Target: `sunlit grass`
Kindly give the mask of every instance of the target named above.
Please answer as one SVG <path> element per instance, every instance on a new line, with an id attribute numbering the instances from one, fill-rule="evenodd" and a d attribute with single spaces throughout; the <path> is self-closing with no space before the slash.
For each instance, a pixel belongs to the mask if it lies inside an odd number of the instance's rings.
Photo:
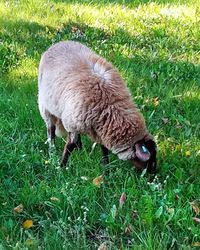
<path id="1" fill-rule="evenodd" d="M 0 1 L 0 111 L 1 115 L 0 126 L 0 181 L 0 249 L 97 249 L 104 241 L 110 249 L 192 249 L 193 244 L 200 241 L 199 225 L 194 223 L 193 217 L 199 217 L 192 209 L 189 202 L 199 199 L 200 181 L 199 171 L 200 153 L 200 125 L 199 121 L 200 79 L 200 28 L 199 23 L 200 12 L 198 0 L 188 1 L 158 0 L 154 2 L 142 1 L 105 0 L 67 1 Z M 41 54 L 53 43 L 68 39 L 82 42 L 110 61 L 117 67 L 129 86 L 136 103 L 144 115 L 149 131 L 155 135 L 158 145 L 158 177 L 154 179 L 146 174 L 141 176 L 135 172 L 130 163 L 119 161 L 114 155 L 110 155 L 111 163 L 106 167 L 107 173 L 101 186 L 96 188 L 92 180 L 103 173 L 100 161 L 100 150 L 98 145 L 90 155 L 92 143 L 87 137 L 83 138 L 84 146 L 83 150 L 72 155 L 66 170 L 60 169 L 59 162 L 64 143 L 61 139 L 56 141 L 56 152 L 49 157 L 46 141 L 46 127 L 39 114 L 37 103 L 37 71 Z M 27 230 L 22 229 L 22 223 L 28 219 L 33 220 L 33 227 Z M 119 199 L 123 191 L 127 197 L 123 207 L 119 210 Z M 24 204 L 24 211 L 18 214 L 12 210 L 19 204 Z"/>

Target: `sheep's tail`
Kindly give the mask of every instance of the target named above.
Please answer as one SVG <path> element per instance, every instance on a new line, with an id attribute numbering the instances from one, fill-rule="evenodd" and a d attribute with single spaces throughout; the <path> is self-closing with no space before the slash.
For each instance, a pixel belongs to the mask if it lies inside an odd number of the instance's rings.
<path id="1" fill-rule="evenodd" d="M 109 81 L 110 80 L 112 80 L 112 76 L 115 71 L 116 73 L 116 71 L 113 67 L 111 63 L 107 62 L 105 59 L 95 55 L 96 56 L 92 55 L 90 57 L 90 61 L 93 72 L 100 76 L 102 78 Z"/>
<path id="2" fill-rule="evenodd" d="M 56 124 L 56 128 L 55 133 L 57 137 L 66 137 L 67 136 L 67 132 L 64 127 L 61 120 L 59 119 L 57 119 Z"/>

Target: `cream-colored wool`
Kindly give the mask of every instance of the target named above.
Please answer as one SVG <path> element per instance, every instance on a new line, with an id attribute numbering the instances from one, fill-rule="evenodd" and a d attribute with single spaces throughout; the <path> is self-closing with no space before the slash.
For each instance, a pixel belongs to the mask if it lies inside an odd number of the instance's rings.
<path id="1" fill-rule="evenodd" d="M 134 157 L 134 152 L 133 145 L 138 141 L 142 139 L 148 134 L 143 117 L 131 100 L 130 93 L 118 72 L 112 65 L 85 46 L 77 42 L 69 41 L 65 42 L 60 42 L 50 47 L 42 56 L 39 68 L 39 90 L 38 99 L 40 112 L 47 125 L 53 122 L 56 126 L 56 134 L 58 135 L 59 131 L 86 134 L 90 136 L 94 141 L 102 144 L 116 154 L 121 159 L 126 160 Z"/>

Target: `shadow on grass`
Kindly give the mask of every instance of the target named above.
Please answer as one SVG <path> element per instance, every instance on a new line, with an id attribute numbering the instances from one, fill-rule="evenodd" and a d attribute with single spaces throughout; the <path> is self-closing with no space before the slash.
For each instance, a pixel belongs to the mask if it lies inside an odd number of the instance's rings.
<path id="1" fill-rule="evenodd" d="M 102 29 L 92 27 L 85 24 L 70 22 L 63 24 L 56 28 L 41 25 L 35 22 L 26 22 L 22 20 L 15 22 L 3 20 L 3 26 L 6 28 L 0 32 L 3 39 L 3 52 L 0 56 L 5 76 L 9 79 L 9 74 L 5 73 L 13 67 L 20 64 L 22 59 L 28 57 L 34 60 L 38 63 L 42 53 L 52 44 L 62 40 L 73 40 L 81 42 L 85 44 L 110 61 L 126 75 L 131 92 L 135 95 L 142 95 L 141 99 L 136 101 L 139 105 L 143 104 L 145 98 L 153 97 L 157 96 L 162 99 L 163 107 L 157 110 L 158 114 L 163 112 L 164 107 L 166 102 L 166 109 L 168 104 L 173 102 L 174 112 L 178 110 L 187 116 L 187 110 L 180 109 L 182 103 L 178 101 L 175 103 L 169 99 L 169 93 L 182 95 L 191 88 L 190 84 L 197 87 L 200 76 L 200 69 L 195 65 L 187 61 L 175 61 L 169 60 L 160 55 L 157 47 L 161 39 L 167 39 L 163 48 L 170 52 L 181 51 L 182 44 L 177 42 L 176 38 L 158 33 L 151 30 L 147 33 L 136 37 L 129 34 L 122 29 L 116 29 L 114 34 L 106 32 Z M 25 92 L 31 96 L 37 85 L 33 85 L 37 80 L 24 73 L 15 81 L 12 77 L 7 85 L 10 93 L 16 90 L 16 81 L 20 82 L 27 83 L 20 86 L 19 92 Z M 155 109 L 154 105 L 150 105 L 146 111 L 146 115 L 148 118 Z M 191 100 L 191 105 L 187 103 L 187 109 L 195 109 L 196 107 Z M 130 50 L 128 58 L 123 52 L 123 48 Z M 151 121 L 156 125 L 156 115 Z"/>
<path id="2" fill-rule="evenodd" d="M 3 20 L 3 25 L 5 28 L 0 34 L 3 39 L 2 48 L 0 59 L 3 71 L 7 71 L 10 67 L 18 65 L 22 59 L 28 56 L 32 59 L 39 61 L 41 54 L 52 44 L 62 40 L 74 40 L 84 43 L 98 53 L 105 57 L 119 68 L 125 71 L 130 69 L 138 78 L 142 77 L 141 73 L 142 72 L 146 75 L 142 76 L 148 79 L 150 75 L 155 82 L 158 81 L 160 76 L 167 83 L 171 82 L 188 81 L 199 79 L 200 72 L 197 66 L 187 61 L 175 61 L 169 60 L 160 55 L 158 45 L 160 46 L 168 52 L 181 54 L 183 44 L 177 41 L 176 37 L 168 36 L 162 32 L 162 34 L 154 30 L 150 30 L 149 32 L 139 36 L 132 36 L 122 29 L 115 29 L 114 35 L 101 29 L 92 27 L 85 24 L 70 22 L 63 24 L 56 28 L 41 25 L 35 22 L 28 22 L 21 20 L 15 22 Z M 125 56 L 120 48 L 128 49 L 131 56 Z M 161 46 L 160 41 L 164 38 L 166 42 Z M 194 46 L 194 51 L 199 49 Z"/>

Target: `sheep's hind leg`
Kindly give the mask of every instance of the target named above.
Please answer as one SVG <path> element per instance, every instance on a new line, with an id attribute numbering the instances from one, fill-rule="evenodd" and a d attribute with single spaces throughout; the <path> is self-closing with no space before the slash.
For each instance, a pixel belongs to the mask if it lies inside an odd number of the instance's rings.
<path id="1" fill-rule="evenodd" d="M 48 141 L 49 147 L 50 148 L 54 145 L 55 137 L 55 131 L 56 127 L 55 126 L 57 118 L 54 116 L 43 106 L 40 96 L 39 97 L 38 102 L 39 106 L 39 110 L 42 117 L 46 124 L 47 130 L 47 139 L 46 144 Z"/>
<path id="2" fill-rule="evenodd" d="M 66 143 L 64 149 L 61 160 L 61 167 L 64 167 L 66 165 L 69 158 L 69 157 L 74 149 L 80 149 L 82 148 L 82 144 L 80 134 L 74 133 L 69 132 L 68 138 Z"/>
<path id="3" fill-rule="evenodd" d="M 55 125 L 51 124 L 53 125 L 48 126 L 47 128 L 47 132 L 48 140 L 47 140 L 49 144 L 49 147 L 52 148 L 54 147 L 55 143 L 55 129 L 56 129 Z"/>
<path id="4" fill-rule="evenodd" d="M 49 151 L 51 152 L 52 150 L 55 146 L 55 139 L 56 135 L 55 132 L 56 128 L 55 123 L 56 125 L 56 120 L 57 118 L 49 113 L 48 111 L 45 111 L 45 120 L 47 128 L 47 139 L 48 137 L 47 141 L 49 145 Z"/>

